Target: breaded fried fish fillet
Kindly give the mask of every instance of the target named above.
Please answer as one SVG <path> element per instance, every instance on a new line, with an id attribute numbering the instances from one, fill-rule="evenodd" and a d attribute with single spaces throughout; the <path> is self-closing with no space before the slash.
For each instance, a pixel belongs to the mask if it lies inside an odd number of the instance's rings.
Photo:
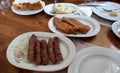
<path id="1" fill-rule="evenodd" d="M 63 32 L 68 34 L 73 33 L 75 33 L 75 27 L 73 27 L 67 23 L 62 21 L 62 20 L 56 17 L 54 17 L 53 22 L 56 27 L 56 29 L 57 29 Z"/>
<path id="2" fill-rule="evenodd" d="M 87 33 L 90 29 L 91 28 L 87 25 L 85 25 L 81 23 L 77 20 L 73 18 L 69 18 L 63 17 L 62 20 L 63 21 L 76 28 L 76 31 L 80 31 L 79 32 L 84 34 Z"/>

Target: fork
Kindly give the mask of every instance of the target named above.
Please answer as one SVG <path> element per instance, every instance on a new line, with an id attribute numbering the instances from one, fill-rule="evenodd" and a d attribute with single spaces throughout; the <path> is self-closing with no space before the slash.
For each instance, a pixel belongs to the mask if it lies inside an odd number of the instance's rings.
<path id="1" fill-rule="evenodd" d="M 104 11 L 109 12 L 113 11 L 114 10 L 109 10 L 104 8 L 102 8 Z M 116 11 L 120 11 L 120 9 L 114 9 L 115 12 Z"/>
<path id="2" fill-rule="evenodd" d="M 54 4 L 52 8 L 52 13 L 55 13 L 54 9 L 57 2 L 57 0 L 54 0 Z"/>

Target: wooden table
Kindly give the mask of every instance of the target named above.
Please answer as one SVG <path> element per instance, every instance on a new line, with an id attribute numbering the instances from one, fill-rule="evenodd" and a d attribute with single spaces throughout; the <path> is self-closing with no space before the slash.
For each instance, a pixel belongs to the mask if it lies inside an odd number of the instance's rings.
<path id="1" fill-rule="evenodd" d="M 51 32 L 48 27 L 48 20 L 53 16 L 50 16 L 44 13 L 43 11 L 37 14 L 29 16 L 24 16 L 18 15 L 12 12 L 10 8 L 5 10 L 5 15 L 2 15 L 0 12 L 0 73 L 37 73 L 35 72 L 26 70 L 14 67 L 14 66 L 9 63 L 6 57 L 6 51 L 8 46 L 13 39 L 23 33 L 33 31 Z M 111 27 L 108 27 L 111 26 L 112 22 L 101 18 L 97 16 L 94 14 L 93 13 L 92 17 L 100 21 L 101 24 L 101 28 L 100 33 L 95 36 L 87 38 L 69 38 L 75 43 L 77 43 L 77 45 L 81 45 L 82 46 L 81 44 L 78 44 L 82 42 L 80 41 L 87 43 L 100 46 L 109 48 L 113 48 L 113 47 L 117 49 L 120 49 L 120 38 L 116 37 L 114 33 L 112 32 Z M 67 73 L 67 69 L 67 68 L 60 71 L 56 72 L 51 72 L 54 73 Z M 47 1 L 46 0 L 47 4 L 52 3 L 48 1 Z M 105 24 L 110 25 L 108 26 L 106 26 L 102 24 Z M 13 1 L 14 0 L 11 0 L 11 4 Z"/>

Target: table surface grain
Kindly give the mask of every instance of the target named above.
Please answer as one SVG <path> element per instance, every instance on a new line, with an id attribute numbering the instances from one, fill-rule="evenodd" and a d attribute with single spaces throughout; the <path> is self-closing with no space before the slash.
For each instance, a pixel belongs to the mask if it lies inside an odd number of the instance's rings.
<path id="1" fill-rule="evenodd" d="M 3 10 L 5 11 L 5 15 L 2 15 L 0 10 L 0 73 L 42 73 L 40 72 L 35 72 L 31 71 L 18 68 L 14 66 L 9 63 L 6 57 L 6 51 L 8 46 L 13 39 L 23 33 L 34 31 L 45 32 L 51 32 L 49 28 L 48 27 L 48 23 L 49 19 L 53 16 L 46 15 L 44 11 L 41 12 L 37 14 L 28 16 L 24 16 L 18 15 L 12 12 L 10 8 Z M 94 14 L 93 13 L 92 17 L 99 21 L 101 26 L 101 29 L 99 33 L 95 36 L 87 38 L 70 38 L 76 45 L 76 49 L 77 49 L 84 45 L 85 44 L 81 44 L 81 42 L 87 43 L 99 46 L 110 48 L 114 48 L 119 50 L 120 48 L 120 38 L 119 38 L 116 36 L 115 35 L 112 31 L 111 26 L 113 22 L 111 21 L 106 20 L 99 17 Z M 50 72 L 53 73 L 67 73 L 67 68 L 64 69 L 56 72 Z M 46 2 L 46 4 L 52 3 L 52 1 L 49 1 L 45 0 Z M 12 3 L 13 1 L 14 0 L 9 1 Z M 90 45 L 85 45 L 88 46 Z M 44 71 L 43 73 L 45 73 Z M 109 26 L 106 26 L 107 25 Z M 80 47 L 77 47 L 78 46 Z"/>

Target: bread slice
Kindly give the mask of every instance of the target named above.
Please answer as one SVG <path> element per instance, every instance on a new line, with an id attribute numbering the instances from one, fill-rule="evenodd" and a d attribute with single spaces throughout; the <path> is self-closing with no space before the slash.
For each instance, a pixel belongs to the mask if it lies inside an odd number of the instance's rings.
<path id="1" fill-rule="evenodd" d="M 41 2 L 40 1 L 42 0 L 15 0 L 12 4 L 12 5 L 15 9 L 23 11 L 30 10 L 38 10 L 42 8 Z"/>

